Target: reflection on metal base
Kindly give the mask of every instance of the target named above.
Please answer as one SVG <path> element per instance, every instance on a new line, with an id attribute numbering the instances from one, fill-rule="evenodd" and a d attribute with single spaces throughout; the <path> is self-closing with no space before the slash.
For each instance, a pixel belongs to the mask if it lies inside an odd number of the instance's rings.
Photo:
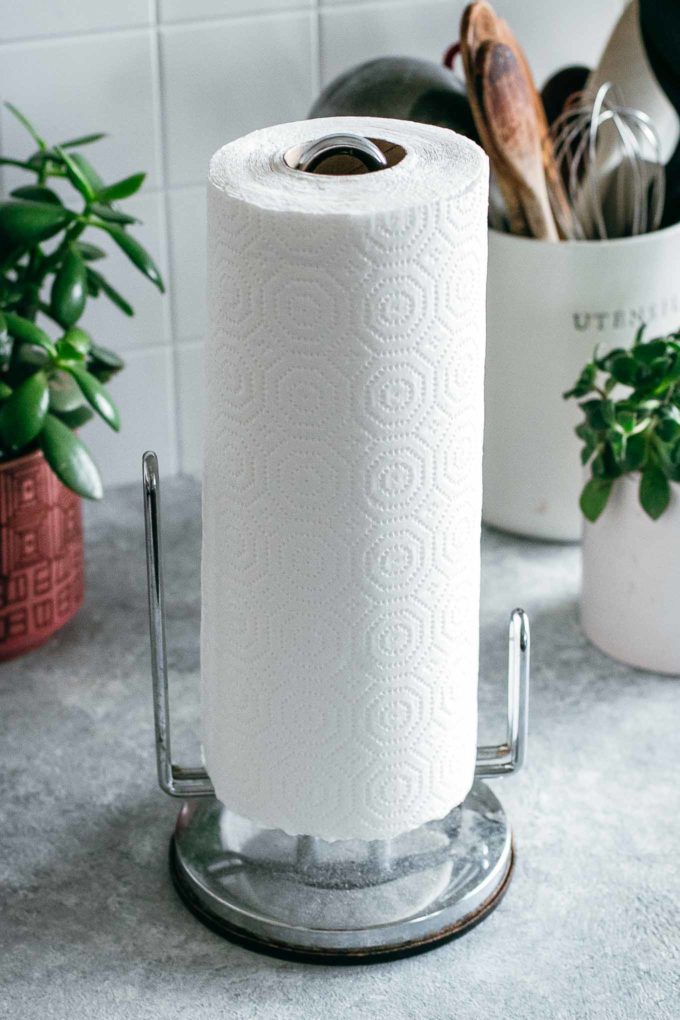
<path id="1" fill-rule="evenodd" d="M 332 843 L 307 836 L 290 836 L 279 830 L 266 830 L 228 811 L 215 798 L 186 801 L 181 810 L 171 845 L 170 861 L 173 879 L 183 901 L 200 920 L 223 936 L 248 948 L 279 957 L 322 963 L 368 963 L 424 952 L 471 929 L 492 911 L 507 890 L 514 863 L 510 829 L 500 802 L 484 783 L 476 782 L 463 804 L 445 818 L 388 841 L 340 841 Z"/>

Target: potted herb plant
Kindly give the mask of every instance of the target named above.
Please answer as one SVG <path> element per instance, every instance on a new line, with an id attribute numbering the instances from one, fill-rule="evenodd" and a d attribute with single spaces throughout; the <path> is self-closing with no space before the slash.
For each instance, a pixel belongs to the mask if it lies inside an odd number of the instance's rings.
<path id="1" fill-rule="evenodd" d="M 30 176 L 0 206 L 0 659 L 7 659 L 43 642 L 75 613 L 83 598 L 83 559 L 80 497 L 99 499 L 103 493 L 99 470 L 77 432 L 95 413 L 116 431 L 120 426 L 118 410 L 104 384 L 124 366 L 119 356 L 99 345 L 78 325 L 88 300 L 104 296 L 128 316 L 134 310 L 97 268 L 106 253 L 90 240 L 98 232 L 106 234 L 153 284 L 163 291 L 163 282 L 155 263 L 128 229 L 137 221 L 116 205 L 139 190 L 146 175 L 137 173 L 107 186 L 80 150 L 105 136 L 96 133 L 49 146 L 16 107 L 6 106 L 25 127 L 36 148 L 28 159 L 0 158 L 0 164 L 19 168 Z"/>
<path id="2" fill-rule="evenodd" d="M 664 673 L 680 674 L 680 332 L 644 342 L 641 329 L 629 349 L 616 349 L 600 356 L 597 351 L 565 398 L 578 398 L 584 418 L 575 431 L 583 443 L 581 458 L 590 475 L 581 494 L 580 505 L 585 519 L 583 532 L 581 614 L 583 630 L 592 643 L 612 657 L 638 667 Z"/>

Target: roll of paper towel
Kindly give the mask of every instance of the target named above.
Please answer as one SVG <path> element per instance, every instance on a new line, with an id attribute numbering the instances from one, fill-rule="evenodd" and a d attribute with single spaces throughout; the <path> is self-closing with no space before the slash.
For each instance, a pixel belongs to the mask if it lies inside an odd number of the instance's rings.
<path id="1" fill-rule="evenodd" d="M 268 827 L 330 839 L 385 839 L 444 815 L 465 797 L 473 780 L 476 738 L 487 186 L 487 158 L 474 143 L 438 127 L 371 118 L 333 118 L 274 126 L 227 144 L 211 160 L 209 180 L 209 306 L 202 568 L 202 673 L 204 757 L 219 799 L 229 808 Z M 338 130 L 369 136 L 388 153 L 389 168 L 356 175 L 311 174 L 292 168 L 301 144 Z"/>

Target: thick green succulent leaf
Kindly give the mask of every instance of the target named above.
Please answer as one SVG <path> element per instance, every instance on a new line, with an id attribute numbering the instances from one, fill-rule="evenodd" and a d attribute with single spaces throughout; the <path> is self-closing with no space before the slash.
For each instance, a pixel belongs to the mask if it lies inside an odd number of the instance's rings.
<path id="1" fill-rule="evenodd" d="M 79 365 L 83 365 L 86 357 L 78 348 L 73 346 L 64 336 L 57 343 L 57 355 L 56 366 L 68 369 L 72 364 Z"/>
<path id="2" fill-rule="evenodd" d="M 91 206 L 91 212 L 105 222 L 109 222 L 122 225 L 130 225 L 141 222 L 138 219 L 113 208 L 95 202 Z M 94 225 L 102 226 L 102 224 L 93 224 Z"/>
<path id="3" fill-rule="evenodd" d="M 74 249 L 69 249 L 66 254 L 53 282 L 50 303 L 53 316 L 65 329 L 75 324 L 83 312 L 87 298 L 87 279 L 85 261 Z"/>
<path id="4" fill-rule="evenodd" d="M 31 343 L 21 343 L 16 346 L 13 352 L 12 359 L 12 364 L 19 372 L 21 378 L 30 373 L 24 370 L 34 371 L 37 369 L 46 369 L 52 364 L 52 359 L 45 348 Z"/>
<path id="5" fill-rule="evenodd" d="M 67 151 L 55 145 L 55 152 L 63 164 L 70 182 L 83 196 L 88 202 L 93 199 L 96 190 L 92 185 L 87 175 L 82 169 L 77 160 Z"/>
<path id="6" fill-rule="evenodd" d="M 90 353 L 90 357 L 113 372 L 119 372 L 121 368 L 125 368 L 125 363 L 114 351 L 110 351 L 107 346 L 103 348 L 101 344 L 93 344 Z"/>
<path id="7" fill-rule="evenodd" d="M 120 428 L 120 418 L 118 410 L 112 398 L 104 386 L 87 370 L 78 366 L 69 366 L 67 370 L 76 381 L 83 395 L 95 411 L 117 432 Z"/>
<path id="8" fill-rule="evenodd" d="M 134 310 L 124 297 L 98 272 L 90 267 L 87 270 L 88 276 L 88 280 L 94 287 L 97 293 L 100 289 L 125 315 L 134 316 Z"/>
<path id="9" fill-rule="evenodd" d="M 5 447 L 16 450 L 21 450 L 35 439 L 42 429 L 48 409 L 49 401 L 48 381 L 44 372 L 39 371 L 29 377 L 16 388 L 0 409 L 0 437 Z"/>
<path id="10" fill-rule="evenodd" d="M 97 132 L 76 137 L 60 143 L 62 149 L 79 147 L 92 144 L 107 137 L 106 133 Z"/>
<path id="11" fill-rule="evenodd" d="M 71 412 L 83 406 L 83 396 L 79 386 L 69 373 L 63 370 L 59 370 L 50 377 L 48 385 L 49 389 L 49 412 L 62 414 Z"/>
<path id="12" fill-rule="evenodd" d="M 66 425 L 71 429 L 77 429 L 88 423 L 94 416 L 93 411 L 84 403 L 71 411 L 63 411 L 65 412 L 56 411 L 52 412 Z"/>
<path id="13" fill-rule="evenodd" d="M 61 206 L 57 206 L 52 203 L 28 201 L 19 199 L 0 202 L 0 238 L 10 245 L 28 246 L 52 237 L 66 226 L 73 218 L 75 214 Z"/>
<path id="14" fill-rule="evenodd" d="M 75 247 L 76 249 L 86 261 L 96 261 L 105 257 L 106 253 L 100 248 L 88 242 L 80 241 L 75 241 Z"/>
<path id="15" fill-rule="evenodd" d="M 96 196 L 99 203 L 108 203 L 124 199 L 130 197 L 138 191 L 142 185 L 146 176 L 146 173 L 137 173 L 121 180 L 100 190 Z"/>
<path id="16" fill-rule="evenodd" d="M 106 382 L 124 368 L 124 361 L 114 352 L 102 346 L 93 344 L 88 359 L 88 370 L 101 382 Z"/>
<path id="17" fill-rule="evenodd" d="M 151 257 L 138 241 L 121 228 L 107 223 L 104 228 L 129 259 L 147 278 L 152 281 L 163 294 L 164 286 L 160 272 Z"/>
<path id="18" fill-rule="evenodd" d="M 51 357 L 56 357 L 56 347 L 46 332 L 33 322 L 15 313 L 5 312 L 5 319 L 9 333 L 17 340 L 42 347 Z"/>
<path id="19" fill-rule="evenodd" d="M 27 131 L 41 150 L 46 148 L 46 144 L 28 118 L 11 103 L 7 101 L 4 105 L 22 125 Z"/>
<path id="20" fill-rule="evenodd" d="M 62 206 L 61 198 L 51 189 L 42 185 L 26 185 L 15 188 L 11 193 L 11 196 L 30 201 Z"/>
<path id="21" fill-rule="evenodd" d="M 84 356 L 88 354 L 92 346 L 92 340 L 90 336 L 86 331 L 79 327 L 73 326 L 66 331 L 62 340 L 66 342 L 77 351 Z"/>
<path id="22" fill-rule="evenodd" d="M 71 429 L 54 415 L 48 413 L 40 437 L 40 443 L 47 462 L 60 480 L 70 489 L 85 498 L 100 499 L 104 493 L 99 472 L 87 448 Z"/>
<path id="23" fill-rule="evenodd" d="M 86 157 L 77 151 L 69 154 L 73 162 L 94 191 L 97 192 L 104 187 L 104 182 L 98 173 Z"/>

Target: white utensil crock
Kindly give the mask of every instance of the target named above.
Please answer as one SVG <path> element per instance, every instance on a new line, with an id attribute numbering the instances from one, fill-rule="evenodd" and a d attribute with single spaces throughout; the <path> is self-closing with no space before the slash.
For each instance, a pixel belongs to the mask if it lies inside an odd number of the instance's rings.
<path id="1" fill-rule="evenodd" d="M 487 301 L 486 416 L 484 450 L 484 519 L 489 525 L 534 538 L 575 542 L 580 536 L 582 522 L 577 500 L 583 483 L 575 427 L 582 415 L 575 401 L 564 402 L 561 394 L 571 386 L 596 347 L 628 346 L 641 322 L 647 323 L 647 336 L 659 335 L 680 327 L 680 223 L 647 235 L 606 241 L 582 241 L 549 243 L 490 230 Z"/>
<path id="2" fill-rule="evenodd" d="M 625 476 L 615 482 L 606 508 L 596 523 L 583 522 L 581 622 L 585 634 L 594 645 L 613 658 L 633 666 L 661 673 L 680 674 L 680 486 L 672 483 L 671 504 L 657 521 L 651 520 L 638 503 L 639 476 Z"/>

